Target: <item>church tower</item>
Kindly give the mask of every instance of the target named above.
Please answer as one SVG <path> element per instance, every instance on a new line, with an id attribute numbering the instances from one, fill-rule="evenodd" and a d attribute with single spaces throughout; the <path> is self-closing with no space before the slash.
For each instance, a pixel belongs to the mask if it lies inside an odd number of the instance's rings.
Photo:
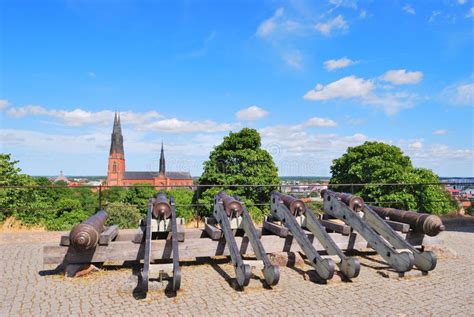
<path id="1" fill-rule="evenodd" d="M 165 177 L 166 175 L 165 161 L 164 154 L 163 142 L 162 141 L 161 148 L 160 158 L 159 167 L 159 173 L 160 177 Z"/>
<path id="2" fill-rule="evenodd" d="M 123 138 L 121 128 L 120 118 L 120 114 L 115 113 L 113 129 L 111 136 L 111 144 L 108 162 L 107 184 L 112 186 L 117 185 L 123 185 L 123 180 L 125 172 L 125 160 L 123 144 Z"/>

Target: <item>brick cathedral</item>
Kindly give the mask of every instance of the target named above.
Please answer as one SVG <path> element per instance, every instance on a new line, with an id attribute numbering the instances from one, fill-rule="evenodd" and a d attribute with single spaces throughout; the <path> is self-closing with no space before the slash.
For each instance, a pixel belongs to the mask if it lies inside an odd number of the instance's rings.
<path id="1" fill-rule="evenodd" d="M 167 172 L 166 170 L 163 144 L 161 145 L 161 149 L 159 165 L 159 171 L 126 171 L 125 164 L 125 157 L 123 143 L 123 138 L 121 129 L 120 114 L 115 114 L 113 129 L 111 137 L 111 144 L 108 162 L 107 185 L 112 186 L 127 186 L 139 183 L 142 184 L 150 184 L 156 186 L 164 186 L 165 189 L 170 189 L 176 186 L 193 186 L 193 181 L 189 172 Z"/>

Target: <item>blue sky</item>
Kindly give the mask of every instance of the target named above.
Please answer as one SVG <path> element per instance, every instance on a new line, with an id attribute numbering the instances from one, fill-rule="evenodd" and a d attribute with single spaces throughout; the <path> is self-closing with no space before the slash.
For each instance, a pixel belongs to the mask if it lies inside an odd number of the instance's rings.
<path id="1" fill-rule="evenodd" d="M 18 159 L 24 172 L 36 175 L 55 175 L 62 169 L 66 175 L 105 175 L 114 111 L 121 111 L 128 171 L 158 169 L 159 143 L 164 140 L 168 170 L 183 170 L 199 176 L 211 149 L 229 132 L 246 126 L 259 129 L 264 147 L 273 155 L 282 175 L 329 175 L 330 162 L 344 153 L 348 146 L 356 146 L 368 140 L 382 141 L 399 146 L 411 157 L 415 165 L 432 169 L 441 176 L 474 176 L 473 114 L 474 76 L 474 2 L 466 0 L 416 1 L 201 1 L 21 1 L 2 0 L 0 6 L 0 150 Z"/>

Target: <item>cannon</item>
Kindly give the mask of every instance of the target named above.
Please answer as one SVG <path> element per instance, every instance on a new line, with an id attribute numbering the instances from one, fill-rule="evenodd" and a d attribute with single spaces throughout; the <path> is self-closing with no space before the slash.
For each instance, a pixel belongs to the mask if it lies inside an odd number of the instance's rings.
<path id="1" fill-rule="evenodd" d="M 334 195 L 340 200 L 344 203 L 352 210 L 356 212 L 360 212 L 365 204 L 365 203 L 363 199 L 361 197 L 357 196 L 347 193 L 334 192 Z M 323 190 L 322 195 L 324 195 L 324 191 Z"/>
<path id="2" fill-rule="evenodd" d="M 390 266 L 402 276 L 415 265 L 424 275 L 436 267 L 437 260 L 435 254 L 429 251 L 420 251 L 410 244 L 394 231 L 389 224 L 374 211 L 371 207 L 364 203 L 363 199 L 350 194 L 334 192 L 329 190 L 324 190 L 321 194 L 324 200 L 323 208 L 324 212 L 343 221 L 364 238 L 370 247 L 374 249 Z"/>
<path id="3" fill-rule="evenodd" d="M 168 201 L 165 193 L 161 192 L 159 193 L 158 193 L 154 202 L 153 203 L 153 207 L 152 211 L 153 215 L 153 218 L 158 219 L 167 219 L 171 216 L 172 212 L 171 211 L 171 207 Z"/>
<path id="4" fill-rule="evenodd" d="M 259 235 L 247 210 L 245 205 L 238 196 L 230 196 L 221 190 L 214 198 L 213 220 L 206 218 L 206 230 L 209 236 L 215 240 L 220 240 L 223 235 L 229 251 L 232 263 L 234 265 L 237 282 L 240 287 L 248 286 L 251 275 L 251 269 L 250 265 L 245 263 L 235 240 L 234 233 L 238 231 L 243 231 L 248 238 L 256 256 L 257 260 L 263 263 L 263 273 L 266 283 L 270 286 L 276 285 L 279 281 L 279 270 L 278 266 L 272 265 L 260 240 Z M 215 225 L 219 224 L 219 228 Z"/>
<path id="5" fill-rule="evenodd" d="M 75 248 L 83 251 L 91 249 L 97 246 L 101 234 L 105 229 L 105 222 L 107 217 L 107 213 L 102 209 L 95 214 L 90 217 L 81 223 L 73 227 L 69 235 L 70 244 Z"/>
<path id="6" fill-rule="evenodd" d="M 334 272 L 334 264 L 331 259 L 325 259 L 320 256 L 302 229 L 307 229 L 318 239 L 329 255 L 337 256 L 339 260 L 337 264 L 342 274 L 348 278 L 353 278 L 357 277 L 360 271 L 360 264 L 358 259 L 346 256 L 329 235 L 326 230 L 312 210 L 308 208 L 304 202 L 290 195 L 285 195 L 275 191 L 271 195 L 271 210 L 273 218 L 282 221 L 283 225 L 289 229 L 321 277 L 327 279 L 331 278 Z M 278 228 L 273 224 L 268 224 L 264 223 L 264 227 L 277 235 L 281 232 L 273 229 Z M 272 221 L 268 217 L 266 222 Z"/>
<path id="7" fill-rule="evenodd" d="M 176 211 L 174 197 L 171 197 L 169 201 L 164 193 L 160 192 L 155 199 L 149 197 L 147 216 L 142 222 L 144 222 L 143 238 L 141 238 L 141 242 L 144 246 L 143 268 L 142 272 L 141 287 L 142 291 L 146 293 L 148 290 L 150 268 L 153 257 L 151 253 L 151 243 L 153 239 L 158 239 L 158 233 L 162 232 L 166 233 L 171 232 L 172 256 L 173 268 L 172 285 L 171 289 L 175 291 L 179 290 L 181 282 L 181 272 L 179 264 L 179 258 L 178 235 Z"/>
<path id="8" fill-rule="evenodd" d="M 347 257 L 328 234 L 325 227 L 323 226 L 318 218 L 311 209 L 307 207 L 303 201 L 290 195 L 285 195 L 275 191 L 272 193 L 271 204 L 272 215 L 276 218 L 283 221 L 284 225 L 289 229 L 307 255 L 308 259 L 317 258 L 317 252 L 312 245 L 307 245 L 306 239 L 301 234 L 301 228 L 308 229 L 319 241 L 329 255 L 334 255 L 338 257 L 339 261 L 337 264 L 342 274 L 349 279 L 357 277 L 360 271 L 360 264 L 358 259 L 351 257 Z M 330 272 L 328 271 L 321 276 L 330 278 Z M 334 266 L 330 261 L 326 263 L 328 268 Z M 297 226 L 294 226 L 296 223 L 288 219 L 295 218 Z M 291 217 L 288 216 L 288 210 L 290 213 Z"/>
<path id="9" fill-rule="evenodd" d="M 272 193 L 278 196 L 278 197 L 285 205 L 288 208 L 292 215 L 297 216 L 300 214 L 304 214 L 306 211 L 306 206 L 303 201 L 299 200 L 292 196 L 288 195 L 284 195 L 277 192 Z"/>
<path id="10" fill-rule="evenodd" d="M 431 236 L 437 236 L 440 232 L 445 230 L 445 226 L 443 224 L 441 220 L 438 216 L 428 214 L 402 210 L 391 208 L 386 208 L 377 206 L 369 205 L 370 208 L 374 211 L 382 218 L 409 224 L 411 229 L 416 232 L 422 233 Z"/>
<path id="11" fill-rule="evenodd" d="M 228 217 L 233 217 L 233 214 L 236 218 L 237 217 L 241 216 L 243 212 L 243 208 L 242 203 L 238 201 L 233 197 L 226 194 L 226 193 L 222 191 L 217 194 L 218 198 L 222 201 L 224 208 L 224 210 Z"/>

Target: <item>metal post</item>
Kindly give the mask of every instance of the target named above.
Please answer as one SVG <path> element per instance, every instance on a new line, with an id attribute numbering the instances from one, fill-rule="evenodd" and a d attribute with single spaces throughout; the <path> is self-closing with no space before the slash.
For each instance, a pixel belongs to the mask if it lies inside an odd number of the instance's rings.
<path id="1" fill-rule="evenodd" d="M 99 185 L 99 210 L 102 210 L 102 185 Z"/>

